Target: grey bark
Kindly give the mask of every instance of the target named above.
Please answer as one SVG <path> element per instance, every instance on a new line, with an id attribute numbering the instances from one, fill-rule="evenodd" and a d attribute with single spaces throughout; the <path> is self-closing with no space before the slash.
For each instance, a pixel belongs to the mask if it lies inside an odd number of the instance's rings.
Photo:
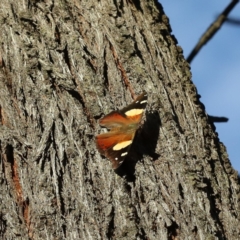
<path id="1" fill-rule="evenodd" d="M 151 0 L 95 1 L 91 0 L 61 1 L 17 1 L 1 0 L 0 5 L 1 40 L 0 53 L 0 148 L 1 153 L 0 166 L 0 235 L 2 239 L 187 239 L 239 239 L 240 230 L 239 211 L 239 185 L 237 173 L 232 167 L 224 146 L 219 140 L 214 128 L 209 121 L 191 78 L 190 68 L 183 57 L 182 51 L 172 33 L 167 18 L 158 2 Z M 130 154 L 118 172 L 112 170 L 110 161 L 99 155 L 95 146 L 95 135 L 101 131 L 98 125 L 98 119 L 112 110 L 122 107 L 132 102 L 134 96 L 141 93 L 143 89 L 148 92 L 149 102 L 142 126 L 137 135 Z"/>

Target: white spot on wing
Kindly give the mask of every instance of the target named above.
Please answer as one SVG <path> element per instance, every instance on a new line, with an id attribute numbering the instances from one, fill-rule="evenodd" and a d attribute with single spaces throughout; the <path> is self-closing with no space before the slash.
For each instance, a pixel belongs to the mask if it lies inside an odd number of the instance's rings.
<path id="1" fill-rule="evenodd" d="M 129 141 L 126 141 L 116 144 L 113 148 L 114 151 L 117 151 L 122 149 L 128 146 L 132 143 L 132 140 L 127 140 Z"/>
<path id="2" fill-rule="evenodd" d="M 148 102 L 146 101 L 148 100 L 144 100 L 139 103 L 141 104 Z"/>
<path id="3" fill-rule="evenodd" d="M 133 109 L 128 111 L 124 114 L 128 116 L 133 116 L 138 115 L 143 113 L 143 109 Z"/>
<path id="4" fill-rule="evenodd" d="M 125 152 L 120 155 L 123 156 L 124 156 L 128 154 L 128 152 Z"/>
<path id="5" fill-rule="evenodd" d="M 115 159 L 116 160 L 118 160 L 117 156 Z"/>

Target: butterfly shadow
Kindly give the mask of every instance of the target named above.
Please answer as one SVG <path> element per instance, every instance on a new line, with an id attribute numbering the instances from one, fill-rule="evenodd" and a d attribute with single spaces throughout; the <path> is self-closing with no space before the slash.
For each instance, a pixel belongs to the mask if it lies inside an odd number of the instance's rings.
<path id="1" fill-rule="evenodd" d="M 123 163 L 120 167 L 115 170 L 115 173 L 122 177 L 126 178 L 127 181 L 131 182 L 135 181 L 135 167 L 138 161 L 142 160 L 144 155 L 147 155 L 151 157 L 154 162 L 159 156 L 159 154 L 155 153 L 155 151 L 157 143 L 159 136 L 159 131 L 161 123 L 159 115 L 160 114 L 156 111 L 157 112 L 146 112 L 146 119 L 144 123 L 138 130 L 136 134 L 132 145 L 128 154 Z"/>

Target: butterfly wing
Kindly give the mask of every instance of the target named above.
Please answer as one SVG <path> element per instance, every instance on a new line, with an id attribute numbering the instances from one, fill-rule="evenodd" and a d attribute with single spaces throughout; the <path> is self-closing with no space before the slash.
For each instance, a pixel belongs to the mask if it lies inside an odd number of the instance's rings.
<path id="1" fill-rule="evenodd" d="M 98 149 L 100 153 L 110 159 L 112 163 L 114 169 L 118 168 L 122 163 L 128 152 L 133 140 L 135 133 L 134 131 L 130 132 L 127 134 L 121 131 L 109 131 L 111 132 L 101 134 L 96 136 L 96 144 Z"/>
<path id="2" fill-rule="evenodd" d="M 109 129 L 113 129 L 120 128 L 125 125 L 127 125 L 129 121 L 127 117 L 122 112 L 118 111 L 113 111 L 102 118 L 99 122 L 100 125 L 105 127 Z"/>
<path id="3" fill-rule="evenodd" d="M 142 94 L 137 97 L 135 101 L 126 107 L 119 111 L 121 113 L 129 119 L 132 119 L 137 122 L 140 122 L 144 111 L 146 107 L 147 103 L 147 93 L 144 91 Z"/>
<path id="4" fill-rule="evenodd" d="M 104 155 L 111 160 L 114 169 L 118 168 L 122 163 L 127 155 L 130 147 L 133 141 L 136 131 L 137 130 L 147 103 L 147 95 L 144 91 L 140 96 L 138 96 L 134 102 L 121 110 L 112 112 L 105 116 L 99 121 L 100 125 L 110 129 L 110 132 L 102 134 L 96 136 L 96 144 L 99 151 L 102 155 Z"/>

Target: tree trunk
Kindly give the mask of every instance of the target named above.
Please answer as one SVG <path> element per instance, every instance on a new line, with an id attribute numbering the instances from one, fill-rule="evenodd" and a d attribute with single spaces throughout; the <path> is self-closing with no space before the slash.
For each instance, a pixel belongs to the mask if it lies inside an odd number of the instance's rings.
<path id="1" fill-rule="evenodd" d="M 0 116 L 1 126 L 0 146 L 1 150 L 0 171 L 1 184 L 0 189 L 0 235 L 2 239 L 159 239 L 202 239 L 240 239 L 239 202 L 240 197 L 238 175 L 229 162 L 225 147 L 220 143 L 214 126 L 210 123 L 191 79 L 190 67 L 183 57 L 182 51 L 172 33 L 167 19 L 160 4 L 153 0 L 58 1 L 17 1 L 1 0 L 0 5 L 1 38 L 0 55 Z M 132 102 L 134 97 L 144 90 L 147 92 L 149 101 L 143 122 L 128 156 L 121 167 L 116 172 L 112 169 L 110 161 L 99 154 L 95 145 L 95 135 L 101 132 L 98 122 L 100 118 L 114 109 L 121 108 Z"/>

